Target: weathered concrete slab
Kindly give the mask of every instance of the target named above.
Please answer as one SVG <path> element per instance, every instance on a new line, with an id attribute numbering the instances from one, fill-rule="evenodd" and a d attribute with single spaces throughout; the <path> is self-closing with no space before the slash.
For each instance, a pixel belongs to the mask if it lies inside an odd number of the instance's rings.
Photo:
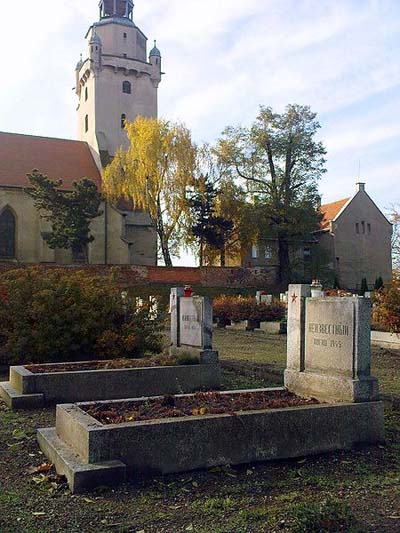
<path id="1" fill-rule="evenodd" d="M 336 402 L 355 402 L 376 401 L 379 397 L 379 383 L 371 374 L 371 343 L 370 339 L 371 303 L 369 299 L 355 297 L 335 298 L 315 298 L 303 297 L 309 290 L 304 286 L 290 285 L 288 323 L 288 361 L 285 373 L 285 386 L 294 393 L 323 401 Z"/>
<path id="2" fill-rule="evenodd" d="M 394 349 L 400 350 L 400 334 L 375 331 L 371 331 L 371 340 L 372 344 L 383 347 L 383 348 Z"/>
<path id="3" fill-rule="evenodd" d="M 266 332 L 264 333 L 272 334 L 276 334 L 276 335 L 280 334 L 281 329 L 281 325 L 280 322 L 261 322 L 260 325 L 259 330 Z"/>
<path id="4" fill-rule="evenodd" d="M 72 448 L 67 445 L 58 437 L 55 429 L 38 429 L 38 441 L 42 451 L 55 467 L 58 474 L 66 476 L 71 492 L 77 493 L 95 488 L 101 486 L 112 486 L 124 482 L 126 475 L 126 465 L 119 461 L 112 461 L 99 464 L 85 464 L 79 456 Z"/>
<path id="5" fill-rule="evenodd" d="M 357 446 L 380 443 L 384 441 L 384 419 L 383 402 L 369 402 L 367 403 L 322 405 L 237 413 L 233 416 L 228 414 L 137 422 L 106 426 L 100 424 L 81 409 L 80 405 L 57 406 L 57 430 L 39 430 L 39 442 L 44 452 L 68 478 L 72 490 L 94 487 L 92 473 L 85 481 L 85 465 L 94 465 L 98 468 L 105 464 L 121 461 L 129 475 L 146 474 L 150 475 L 182 472 L 230 464 L 234 465 L 269 460 L 293 458 L 347 449 Z M 66 463 L 71 464 L 78 461 L 78 467 L 67 470 Z M 77 481 L 75 471 L 79 472 L 79 482 Z M 117 471 L 117 480 L 123 469 Z M 116 482 L 111 473 L 110 477 L 112 482 Z M 72 429 L 76 423 L 78 430 Z"/>
<path id="6" fill-rule="evenodd" d="M 64 372 L 52 372 L 41 374 L 35 374 L 23 367 L 10 367 L 10 386 L 0 386 L 0 394 L 4 395 L 6 401 L 13 409 L 24 408 L 34 408 L 40 405 L 49 404 L 118 399 L 133 397 L 152 396 L 185 393 L 220 388 L 220 367 L 217 357 L 212 358 L 212 352 L 208 360 L 202 357 L 199 365 L 100 370 Z"/>
<path id="7" fill-rule="evenodd" d="M 6 404 L 9 407 L 14 410 L 27 410 L 32 409 L 39 408 L 43 407 L 45 403 L 43 394 L 28 394 L 22 395 L 17 391 L 13 388 L 10 382 L 0 382 L 0 396 Z"/>

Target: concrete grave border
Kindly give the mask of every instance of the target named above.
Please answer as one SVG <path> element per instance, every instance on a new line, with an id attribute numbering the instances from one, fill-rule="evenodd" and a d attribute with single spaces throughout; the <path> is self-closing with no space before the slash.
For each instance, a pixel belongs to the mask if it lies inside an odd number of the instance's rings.
<path id="1" fill-rule="evenodd" d="M 80 371 L 53 372 L 38 374 L 33 373 L 23 366 L 15 366 L 10 368 L 10 382 L 0 383 L 0 395 L 9 407 L 15 410 L 20 409 L 32 409 L 60 403 L 121 399 L 129 397 L 139 397 L 185 393 L 220 388 L 220 365 L 217 363 L 182 366 L 166 366 L 142 368 L 92 370 Z"/>
<path id="2" fill-rule="evenodd" d="M 59 474 L 66 476 L 72 492 L 79 492 L 107 484 L 119 484 L 129 477 L 175 473 L 226 465 L 236 465 L 270 460 L 294 458 L 352 448 L 356 446 L 382 443 L 384 439 L 384 409 L 382 401 L 356 404 L 326 404 L 259 411 L 240 412 L 235 414 L 210 415 L 127 423 L 104 426 L 80 408 L 86 404 L 57 405 L 56 428 L 38 429 L 38 441 L 43 452 L 55 466 Z M 249 391 L 232 391 L 221 394 L 238 394 Z M 260 389 L 274 391 L 284 389 Z"/>

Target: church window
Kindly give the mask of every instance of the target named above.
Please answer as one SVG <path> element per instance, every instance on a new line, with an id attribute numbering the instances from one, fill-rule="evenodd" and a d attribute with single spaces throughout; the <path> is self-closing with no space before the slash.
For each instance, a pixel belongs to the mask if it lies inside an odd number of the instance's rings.
<path id="1" fill-rule="evenodd" d="M 11 209 L 7 208 L 0 214 L 0 258 L 15 258 L 15 253 L 16 221 L 15 217 Z"/>
<path id="2" fill-rule="evenodd" d="M 126 125 L 126 114 L 122 114 L 121 117 L 121 129 L 124 129 Z"/>
<path id="3" fill-rule="evenodd" d="M 128 81 L 124 81 L 123 84 L 123 93 L 127 94 L 131 94 L 131 83 Z"/>
<path id="4" fill-rule="evenodd" d="M 362 229 L 362 233 L 365 234 L 365 223 L 363 220 L 361 223 Z"/>
<path id="5" fill-rule="evenodd" d="M 124 58 L 127 58 L 127 54 L 125 53 L 123 54 Z"/>
<path id="6" fill-rule="evenodd" d="M 125 40 L 127 37 L 127 33 L 124 33 L 123 35 Z"/>
<path id="7" fill-rule="evenodd" d="M 89 117 L 87 114 L 85 117 L 85 132 L 88 132 L 89 128 Z"/>
<path id="8" fill-rule="evenodd" d="M 86 86 L 85 91 L 85 101 L 89 100 L 88 99 L 88 89 Z"/>
<path id="9" fill-rule="evenodd" d="M 359 223 L 356 223 L 356 233 L 359 234 L 360 232 Z"/>
<path id="10" fill-rule="evenodd" d="M 367 226 L 368 228 L 368 234 L 371 234 L 371 225 L 369 222 Z"/>

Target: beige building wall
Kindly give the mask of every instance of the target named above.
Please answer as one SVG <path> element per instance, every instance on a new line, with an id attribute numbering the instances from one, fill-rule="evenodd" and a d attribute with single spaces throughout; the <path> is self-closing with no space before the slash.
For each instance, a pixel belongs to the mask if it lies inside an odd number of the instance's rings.
<path id="1" fill-rule="evenodd" d="M 89 264 L 106 264 L 123 265 L 132 264 L 148 266 L 156 265 L 157 241 L 154 229 L 148 226 L 149 220 L 146 214 L 133 212 L 125 214 L 111 206 L 103 204 L 101 208 L 104 214 L 92 221 L 91 232 L 95 239 L 88 247 Z M 0 187 L 0 214 L 5 207 L 10 207 L 13 211 L 16 218 L 16 256 L 14 260 L 17 263 L 51 263 L 63 265 L 73 263 L 73 256 L 71 250 L 58 249 L 54 250 L 50 249 L 42 237 L 42 232 L 50 230 L 50 224 L 41 218 L 35 207 L 32 199 L 21 189 Z"/>
<path id="2" fill-rule="evenodd" d="M 126 131 L 121 127 L 121 118 L 123 114 L 130 123 L 138 116 L 151 117 L 155 118 L 158 114 L 158 86 L 161 80 L 161 57 L 152 57 L 147 62 L 147 38 L 131 21 L 111 18 L 102 20 L 92 26 L 88 33 L 89 57 L 84 63 L 79 63 L 77 67 L 77 84 L 76 91 L 79 98 L 78 113 L 78 135 L 80 140 L 86 141 L 98 152 L 107 152 L 112 157 L 119 147 L 128 147 Z M 123 93 L 123 81 L 128 81 L 131 85 L 131 94 Z M 88 115 L 89 128 L 86 132 L 85 119 Z"/>
<path id="3" fill-rule="evenodd" d="M 364 185 L 360 183 L 360 189 L 347 206 L 331 224 L 330 232 L 320 233 L 320 242 L 331 254 L 333 264 L 342 286 L 351 289 L 359 288 L 363 277 L 367 279 L 369 287 L 373 288 L 376 279 L 381 276 L 386 283 L 390 282 L 392 277 L 391 244 L 392 226 L 364 190 Z"/>

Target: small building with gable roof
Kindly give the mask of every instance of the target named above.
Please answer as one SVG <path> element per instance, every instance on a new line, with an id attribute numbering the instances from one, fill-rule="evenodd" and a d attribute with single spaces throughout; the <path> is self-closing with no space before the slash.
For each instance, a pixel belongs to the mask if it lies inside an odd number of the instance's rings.
<path id="1" fill-rule="evenodd" d="M 320 230 L 315 235 L 320 246 L 328 252 L 330 260 L 330 266 L 334 271 L 341 286 L 355 290 L 361 286 L 362 279 L 366 278 L 369 287 L 373 288 L 376 279 L 382 277 L 385 283 L 389 283 L 392 278 L 392 262 L 391 253 L 392 225 L 370 197 L 366 191 L 364 183 L 358 183 L 356 193 L 351 197 L 321 206 L 323 217 Z"/>

